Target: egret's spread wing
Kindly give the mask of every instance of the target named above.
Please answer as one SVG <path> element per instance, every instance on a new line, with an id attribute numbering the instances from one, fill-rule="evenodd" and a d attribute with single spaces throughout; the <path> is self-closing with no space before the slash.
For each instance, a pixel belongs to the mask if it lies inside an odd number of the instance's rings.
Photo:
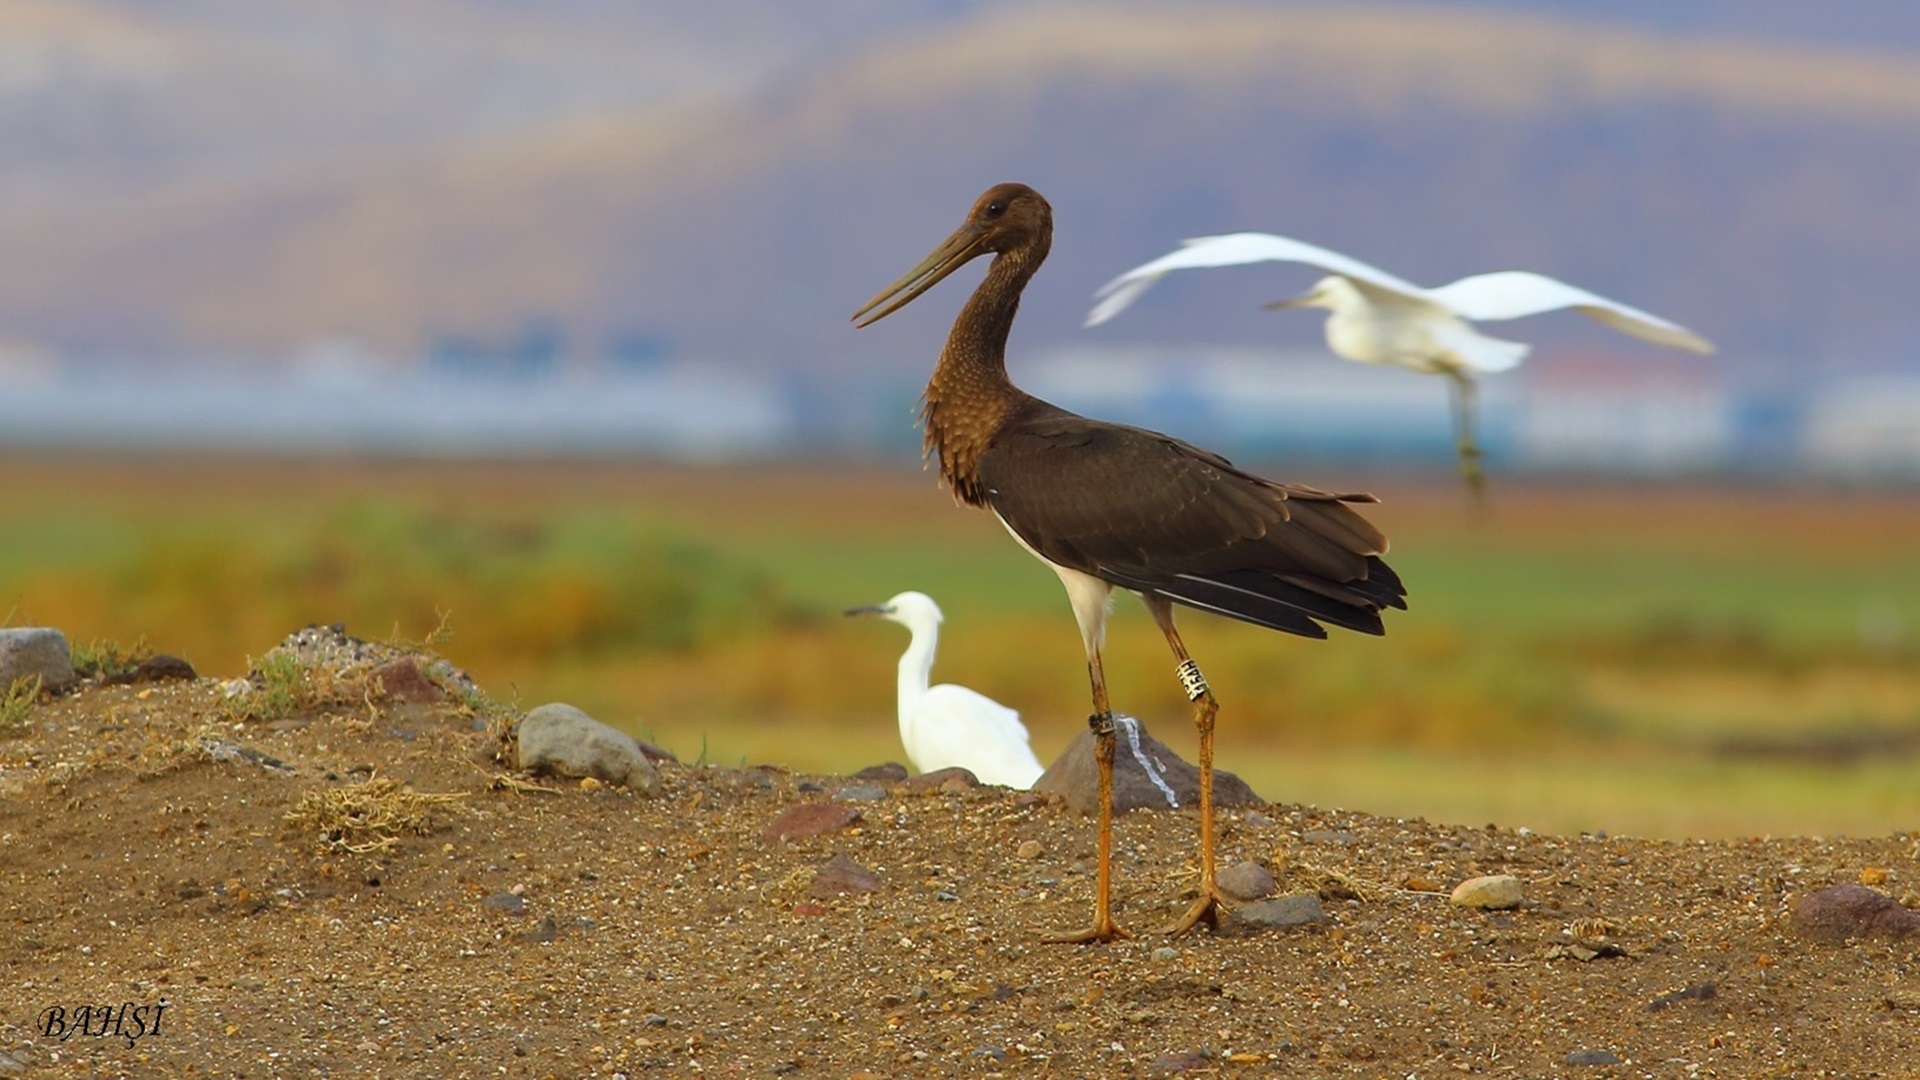
<path id="1" fill-rule="evenodd" d="M 1504 271 L 1467 277 L 1430 291 L 1429 298 L 1469 320 L 1505 320 L 1566 308 L 1573 308 L 1613 328 L 1656 343 L 1703 353 L 1715 351 L 1712 343 L 1676 323 L 1544 275 L 1522 271 Z"/>
<path id="2" fill-rule="evenodd" d="M 1241 472 L 1218 456 L 1152 431 L 1094 421 L 1055 410 L 1003 428 L 979 462 L 988 503 L 1002 521 L 1042 558 L 1134 590 L 1157 594 L 1271 628 L 1309 636 L 1325 636 L 1316 620 L 1374 633 L 1380 632 L 1379 607 L 1404 605 L 1399 579 L 1376 556 L 1386 549 L 1386 538 L 1344 503 L 1372 498 L 1277 484 Z"/>
<path id="3" fill-rule="evenodd" d="M 1120 275 L 1094 294 L 1098 302 L 1085 319 L 1087 327 L 1102 323 L 1120 312 L 1165 274 L 1180 269 L 1221 267 L 1266 261 L 1296 262 L 1314 266 L 1350 278 L 1360 285 L 1416 298 L 1426 298 L 1426 291 L 1394 275 L 1329 249 L 1278 235 L 1248 232 L 1196 238 L 1185 242 L 1181 248 Z"/>

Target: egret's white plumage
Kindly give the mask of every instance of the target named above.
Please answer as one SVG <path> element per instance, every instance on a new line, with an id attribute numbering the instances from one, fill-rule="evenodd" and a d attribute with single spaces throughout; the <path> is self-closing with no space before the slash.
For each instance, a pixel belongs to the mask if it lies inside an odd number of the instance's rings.
<path id="1" fill-rule="evenodd" d="M 898 665 L 898 711 L 900 735 L 906 754 L 916 769 L 924 773 L 956 765 L 970 769 L 981 782 L 1027 790 L 1044 770 L 1030 748 L 1028 733 L 1016 712 L 966 687 L 952 684 L 929 685 L 942 614 L 934 600 L 922 593 L 908 590 L 881 604 L 848 610 L 848 615 L 875 615 L 908 627 L 912 638 Z"/>
<path id="2" fill-rule="evenodd" d="M 1181 248 L 1120 275 L 1099 289 L 1085 325 L 1100 325 L 1127 307 L 1163 276 L 1177 270 L 1228 266 L 1267 261 L 1297 262 L 1332 271 L 1305 294 L 1269 307 L 1320 307 L 1331 311 L 1324 328 L 1329 348 L 1338 356 L 1363 363 L 1388 364 L 1450 377 L 1456 393 L 1456 424 L 1463 471 L 1476 489 L 1480 481 L 1472 429 L 1473 376 L 1506 371 L 1524 360 L 1530 346 L 1481 334 L 1469 322 L 1503 320 L 1571 308 L 1613 328 L 1655 343 L 1702 353 L 1713 352 L 1713 344 L 1677 323 L 1531 271 L 1506 271 L 1475 275 L 1430 290 L 1337 252 L 1283 236 L 1259 233 L 1237 233 L 1186 240 Z"/>

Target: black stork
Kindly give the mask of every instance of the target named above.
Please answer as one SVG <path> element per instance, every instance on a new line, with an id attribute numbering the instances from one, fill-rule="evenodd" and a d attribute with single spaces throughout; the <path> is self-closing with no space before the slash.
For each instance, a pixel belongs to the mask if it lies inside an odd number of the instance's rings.
<path id="1" fill-rule="evenodd" d="M 1094 710 L 1090 718 L 1100 782 L 1097 877 L 1093 924 L 1083 931 L 1049 936 L 1063 942 L 1109 941 L 1124 934 L 1111 915 L 1111 788 L 1115 735 L 1100 657 L 1112 589 L 1125 588 L 1139 594 L 1176 656 L 1178 677 L 1194 706 L 1200 772 L 1201 876 L 1197 900 L 1166 932 L 1177 933 L 1217 919 L 1223 900 L 1216 886 L 1212 780 L 1213 732 L 1218 702 L 1174 627 L 1176 602 L 1299 636 L 1325 638 L 1323 623 L 1380 635 L 1382 607 L 1406 607 L 1399 577 L 1378 557 L 1388 549 L 1386 537 L 1346 504 L 1377 501 L 1370 495 L 1337 493 L 1265 480 L 1236 468 L 1216 454 L 1152 431 L 1082 417 L 1022 392 L 1005 373 L 1005 347 L 1023 289 L 1049 253 L 1052 235 L 1051 205 L 1023 183 L 1003 183 L 980 195 L 962 226 L 930 255 L 861 308 L 853 318 L 861 328 L 892 314 L 978 255 L 995 257 L 954 324 L 923 397 L 924 446 L 956 500 L 989 510 L 1022 546 L 1056 573 L 1066 589 L 1084 645 Z"/>

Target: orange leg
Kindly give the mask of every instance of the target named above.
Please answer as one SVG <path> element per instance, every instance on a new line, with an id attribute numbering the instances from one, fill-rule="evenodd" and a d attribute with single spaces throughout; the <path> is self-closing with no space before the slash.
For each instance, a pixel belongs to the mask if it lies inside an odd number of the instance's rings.
<path id="1" fill-rule="evenodd" d="M 1089 659 L 1089 674 L 1092 687 L 1095 712 L 1088 720 L 1093 733 L 1099 795 L 1096 893 L 1092 926 L 1083 930 L 1046 935 L 1044 940 L 1056 943 L 1106 942 L 1128 936 L 1113 920 L 1111 906 L 1112 791 L 1115 745 L 1114 726 L 1098 652 Z"/>
<path id="2" fill-rule="evenodd" d="M 1189 656 L 1175 628 L 1171 601 L 1151 596 L 1146 603 L 1179 662 L 1177 670 L 1187 694 L 1194 705 L 1194 722 L 1198 732 L 1199 810 L 1201 821 L 1201 876 L 1196 900 L 1181 917 L 1161 929 L 1162 933 L 1177 934 L 1189 930 L 1203 922 L 1216 926 L 1220 912 L 1230 906 L 1216 885 L 1216 836 L 1213 803 L 1213 733 L 1218 704 L 1196 663 Z"/>

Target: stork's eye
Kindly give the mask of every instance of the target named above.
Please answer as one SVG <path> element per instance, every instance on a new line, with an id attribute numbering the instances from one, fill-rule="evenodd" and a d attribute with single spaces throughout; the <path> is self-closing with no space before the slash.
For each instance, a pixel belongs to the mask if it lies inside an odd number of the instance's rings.
<path id="1" fill-rule="evenodd" d="M 995 199 L 987 204 L 984 212 L 987 217 L 992 218 L 996 218 L 1002 215 L 1007 209 L 1007 202 L 1003 199 Z"/>

